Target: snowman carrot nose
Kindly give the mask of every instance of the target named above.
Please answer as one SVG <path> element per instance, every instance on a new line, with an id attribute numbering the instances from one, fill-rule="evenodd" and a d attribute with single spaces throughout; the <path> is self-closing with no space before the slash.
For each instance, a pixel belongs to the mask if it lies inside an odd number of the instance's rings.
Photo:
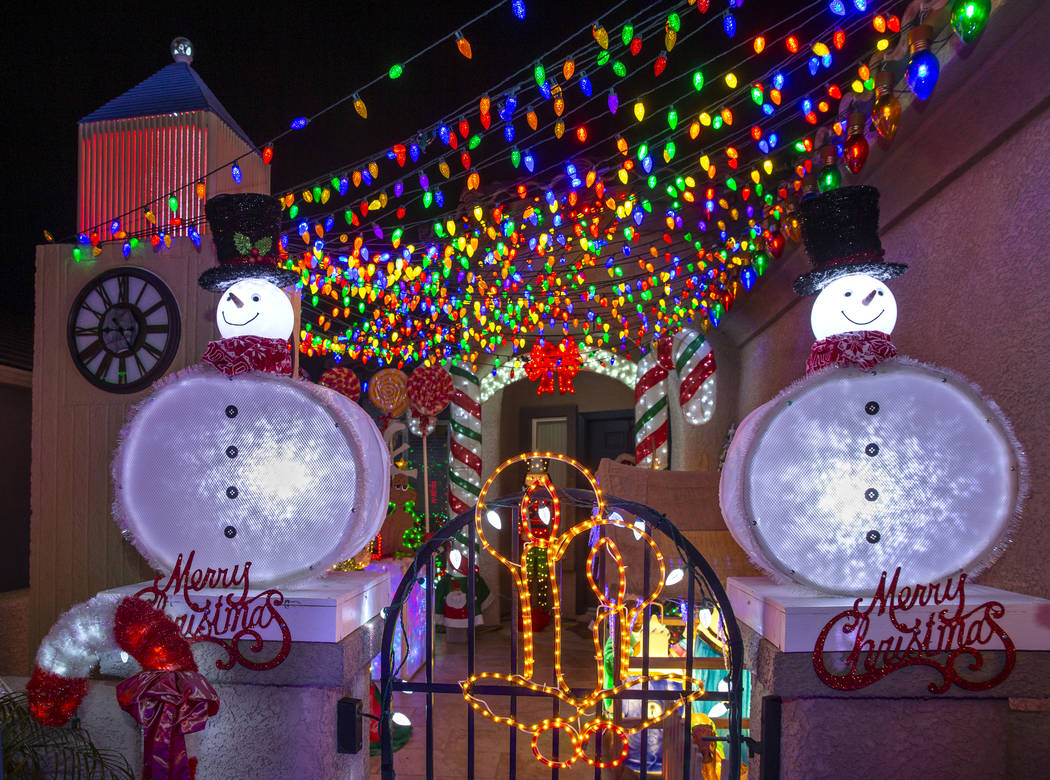
<path id="1" fill-rule="evenodd" d="M 236 295 L 229 291 L 228 295 L 228 299 L 234 302 L 235 305 L 239 308 L 243 307 L 243 303 Z"/>
<path id="2" fill-rule="evenodd" d="M 877 290 L 873 290 L 863 299 L 862 304 L 866 306 L 870 304 L 877 292 Z"/>

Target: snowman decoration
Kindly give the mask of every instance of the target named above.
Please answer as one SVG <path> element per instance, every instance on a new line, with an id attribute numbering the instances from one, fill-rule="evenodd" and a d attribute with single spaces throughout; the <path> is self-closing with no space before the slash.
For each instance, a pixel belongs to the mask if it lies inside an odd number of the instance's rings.
<path id="1" fill-rule="evenodd" d="M 194 551 L 194 568 L 227 571 L 251 563 L 250 582 L 254 588 L 294 588 L 362 550 L 376 534 L 387 512 L 390 456 L 375 423 L 356 403 L 336 391 L 291 377 L 289 338 L 295 322 L 291 304 L 281 288 L 294 284 L 299 275 L 283 267 L 279 253 L 280 203 L 265 194 L 218 195 L 205 205 L 220 264 L 201 275 L 200 285 L 221 294 L 215 318 L 222 338 L 209 344 L 201 363 L 164 378 L 128 417 L 112 467 L 115 490 L 114 515 L 124 534 L 163 577 L 172 571 L 180 555 Z M 205 715 L 214 713 L 218 700 L 198 671 L 185 642 L 171 621 L 139 599 L 101 594 L 62 615 L 40 645 L 29 691 L 31 711 L 42 721 L 56 726 L 71 718 L 86 692 L 86 678 L 101 653 L 133 649 L 147 636 L 150 651 L 141 658 L 144 670 L 120 704 L 130 711 L 171 684 L 200 711 L 185 733 L 203 728 Z"/>
<path id="2" fill-rule="evenodd" d="M 933 582 L 965 571 L 974 575 L 999 558 L 1018 516 L 1025 487 L 1024 456 L 1003 413 L 970 383 L 954 373 L 899 356 L 890 336 L 897 320 L 897 305 L 885 282 L 904 273 L 908 266 L 884 261 L 878 234 L 878 190 L 862 185 L 811 196 L 800 204 L 803 238 L 814 268 L 794 282 L 799 295 L 818 295 L 810 315 L 815 341 L 806 364 L 807 375 L 742 420 L 728 451 L 720 485 L 720 499 L 727 526 L 754 562 L 777 580 L 837 594 L 864 594 L 874 591 L 882 572 L 901 567 L 905 582 Z"/>
<path id="3" fill-rule="evenodd" d="M 389 456 L 381 435 L 369 416 L 354 401 L 328 388 L 291 377 L 289 338 L 295 323 L 291 305 L 281 287 L 294 285 L 299 275 L 282 267 L 279 254 L 280 202 L 260 194 L 230 194 L 213 197 L 205 206 L 220 264 L 201 274 L 200 286 L 221 293 L 215 319 L 223 338 L 209 344 L 199 367 L 183 372 L 156 390 L 127 423 L 113 469 L 116 492 L 115 512 L 122 529 L 156 569 L 171 570 L 179 554 L 195 549 L 197 566 L 218 568 L 251 562 L 252 585 L 287 587 L 324 572 L 363 549 L 379 530 L 388 502 Z"/>

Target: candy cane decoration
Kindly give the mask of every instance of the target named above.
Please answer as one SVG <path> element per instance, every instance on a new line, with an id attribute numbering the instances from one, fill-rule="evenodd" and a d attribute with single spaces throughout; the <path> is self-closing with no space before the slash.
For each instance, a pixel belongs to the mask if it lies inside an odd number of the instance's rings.
<path id="1" fill-rule="evenodd" d="M 639 361 L 635 391 L 636 421 L 634 429 L 636 444 L 636 466 L 643 468 L 658 468 L 665 469 L 669 467 L 668 433 L 668 387 L 667 378 L 674 365 L 672 358 L 672 338 L 665 334 L 651 344 L 650 349 Z"/>
<path id="2" fill-rule="evenodd" d="M 26 687 L 31 713 L 43 724 L 55 726 L 63 725 L 74 715 L 87 691 L 87 678 L 102 654 L 122 650 L 135 658 L 145 670 L 198 672 L 188 643 L 170 618 L 141 599 L 104 593 L 78 605 L 61 615 L 38 648 L 33 675 Z M 214 695 L 207 682 L 203 686 Z"/>
<path id="3" fill-rule="evenodd" d="M 673 355 L 675 371 L 679 382 L 679 404 L 685 418 L 690 424 L 697 425 L 707 422 L 712 415 L 715 397 L 714 392 L 714 375 L 716 367 L 710 345 L 696 330 L 684 329 L 675 334 L 673 341 Z"/>
<path id="4" fill-rule="evenodd" d="M 471 509 L 476 503 L 481 490 L 482 460 L 480 455 L 482 442 L 480 387 L 480 381 L 472 372 L 457 364 L 452 364 L 450 368 L 455 392 L 451 404 L 449 479 L 449 490 L 448 497 L 450 513 L 453 517 Z"/>

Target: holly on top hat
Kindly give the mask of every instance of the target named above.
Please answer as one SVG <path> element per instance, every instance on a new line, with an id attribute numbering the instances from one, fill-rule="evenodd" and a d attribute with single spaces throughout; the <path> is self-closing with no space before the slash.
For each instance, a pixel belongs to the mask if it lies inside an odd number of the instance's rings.
<path id="1" fill-rule="evenodd" d="M 878 233 L 879 205 L 879 191 L 872 186 L 860 185 L 832 190 L 803 199 L 799 205 L 802 238 L 814 268 L 796 279 L 792 287 L 800 295 L 815 295 L 836 278 L 850 274 L 864 274 L 883 281 L 903 274 L 907 269 L 906 264 L 886 262 Z"/>
<path id="2" fill-rule="evenodd" d="M 216 249 L 219 265 L 205 271 L 199 278 L 200 287 L 220 293 L 237 282 L 251 278 L 263 279 L 281 287 L 291 286 L 300 278 L 297 272 L 281 267 L 280 242 L 281 205 L 279 200 L 268 195 L 255 193 L 217 195 L 206 202 L 205 211 Z"/>

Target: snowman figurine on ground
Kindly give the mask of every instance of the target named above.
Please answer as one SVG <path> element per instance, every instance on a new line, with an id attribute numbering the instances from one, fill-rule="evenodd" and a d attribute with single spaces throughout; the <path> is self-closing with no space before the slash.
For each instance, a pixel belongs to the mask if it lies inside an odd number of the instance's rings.
<path id="1" fill-rule="evenodd" d="M 807 375 L 743 419 L 730 445 L 721 479 L 720 499 L 727 526 L 755 563 L 775 579 L 833 593 L 862 594 L 874 591 L 882 572 L 900 568 L 905 582 L 933 582 L 965 571 L 974 575 L 1000 556 L 1017 519 L 1025 486 L 1024 456 L 1004 415 L 970 383 L 954 373 L 899 356 L 889 336 L 897 321 L 897 305 L 885 281 L 905 273 L 906 265 L 884 261 L 878 234 L 878 190 L 860 185 L 811 196 L 800 203 L 803 238 L 814 267 L 793 285 L 799 295 L 817 295 L 810 318 L 816 340 L 806 363 Z"/>

